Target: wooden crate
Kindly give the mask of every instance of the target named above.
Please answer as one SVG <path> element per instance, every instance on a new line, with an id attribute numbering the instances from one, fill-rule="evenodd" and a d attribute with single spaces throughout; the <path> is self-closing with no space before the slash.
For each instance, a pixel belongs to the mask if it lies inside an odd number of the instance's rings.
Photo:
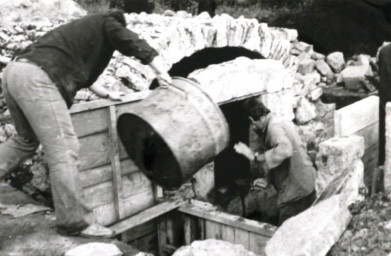
<path id="1" fill-rule="evenodd" d="M 239 216 L 226 213 L 219 211 L 215 207 L 210 204 L 191 199 L 191 202 L 182 205 L 173 213 L 165 215 L 165 217 L 160 219 L 158 232 L 159 246 L 159 255 L 169 255 L 179 247 L 183 245 L 187 245 L 196 240 L 215 239 L 227 241 L 236 244 L 241 244 L 247 249 L 259 255 L 264 255 L 264 249 L 268 240 L 269 240 L 276 230 L 276 227 L 269 224 L 247 219 Z"/>
<path id="2" fill-rule="evenodd" d="M 143 210 L 155 204 L 155 187 L 151 182 L 135 165 L 128 157 L 118 138 L 116 127 L 116 121 L 118 116 L 128 110 L 131 105 L 147 96 L 150 92 L 140 92 L 129 95 L 121 102 L 115 102 L 108 100 L 98 100 L 90 102 L 75 104 L 71 109 L 71 116 L 80 145 L 80 168 L 79 168 L 82 191 L 87 203 L 93 210 L 98 222 L 104 225 L 109 225 Z"/>

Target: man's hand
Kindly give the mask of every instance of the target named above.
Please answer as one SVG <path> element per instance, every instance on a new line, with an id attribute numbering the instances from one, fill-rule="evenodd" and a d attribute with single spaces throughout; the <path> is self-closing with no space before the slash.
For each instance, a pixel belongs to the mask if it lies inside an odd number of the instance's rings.
<path id="1" fill-rule="evenodd" d="M 112 100 L 113 101 L 122 101 L 122 97 L 126 94 L 122 92 L 118 92 L 110 91 L 112 92 L 108 92 L 108 99 Z"/>
<path id="2" fill-rule="evenodd" d="M 245 144 L 241 142 L 238 142 L 238 143 L 234 145 L 234 149 L 237 153 L 242 155 L 244 156 L 251 161 L 255 160 L 254 159 L 254 152 Z"/>
<path id="3" fill-rule="evenodd" d="M 255 180 L 254 180 L 252 185 L 251 188 L 253 190 L 259 190 L 267 188 L 268 184 L 269 185 L 267 181 L 265 181 L 267 180 L 263 178 L 259 178 Z"/>

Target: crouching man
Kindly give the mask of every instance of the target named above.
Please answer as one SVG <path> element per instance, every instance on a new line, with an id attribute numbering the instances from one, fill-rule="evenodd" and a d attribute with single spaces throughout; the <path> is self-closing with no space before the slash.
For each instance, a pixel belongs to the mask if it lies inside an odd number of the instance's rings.
<path id="1" fill-rule="evenodd" d="M 243 155 L 254 163 L 256 171 L 255 175 L 260 177 L 263 171 L 265 178 L 265 187 L 270 183 L 276 188 L 277 192 L 278 224 L 280 225 L 287 219 L 298 214 L 311 206 L 316 197 L 315 186 L 315 170 L 302 142 L 292 123 L 281 120 L 271 113 L 270 111 L 262 102 L 255 98 L 251 98 L 245 102 L 245 108 L 248 112 L 255 133 L 259 136 L 262 152 L 255 152 L 242 142 L 237 143 L 234 147 L 236 152 Z"/>

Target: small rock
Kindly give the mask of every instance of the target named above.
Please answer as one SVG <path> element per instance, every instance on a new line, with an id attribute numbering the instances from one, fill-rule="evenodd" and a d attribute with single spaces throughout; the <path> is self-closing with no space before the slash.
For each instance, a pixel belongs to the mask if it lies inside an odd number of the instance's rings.
<path id="1" fill-rule="evenodd" d="M 327 64 L 328 63 L 333 70 L 338 73 L 341 72 L 345 64 L 345 61 L 344 56 L 342 52 L 334 52 L 330 54 L 326 57 Z"/>

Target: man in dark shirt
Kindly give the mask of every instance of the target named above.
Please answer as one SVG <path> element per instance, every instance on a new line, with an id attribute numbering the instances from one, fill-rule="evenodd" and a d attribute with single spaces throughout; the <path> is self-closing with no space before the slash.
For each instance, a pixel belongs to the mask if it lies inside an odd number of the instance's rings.
<path id="1" fill-rule="evenodd" d="M 160 84 L 166 85 L 171 82 L 171 78 L 163 67 L 162 61 L 155 50 L 133 32 L 127 29 L 125 19 L 122 13 L 117 11 L 104 14 L 90 15 L 61 26 L 49 32 L 28 47 L 8 64 L 3 74 L 3 92 L 18 134 L 0 145 L 0 180 L 27 158 L 32 156 L 41 142 L 50 171 L 51 187 L 56 211 L 56 221 L 59 232 L 69 235 L 82 234 L 92 236 L 100 236 L 111 235 L 112 231 L 95 223 L 93 215 L 80 197 L 79 187 L 77 183 L 78 175 L 78 158 L 79 144 L 72 123 L 69 108 L 72 104 L 77 91 L 82 88 L 89 88 L 99 96 L 113 100 L 120 100 L 120 94 L 113 92 L 109 92 L 101 85 L 93 84 L 108 64 L 115 50 L 127 56 L 134 56 L 144 64 L 148 64 L 156 73 L 157 78 Z M 66 208 L 73 208 L 67 212 Z"/>
<path id="2" fill-rule="evenodd" d="M 255 152 L 246 145 L 240 142 L 234 146 L 236 152 L 243 155 L 254 163 L 256 171 L 255 175 L 259 177 L 262 171 L 266 179 L 261 182 L 257 179 L 254 186 L 267 186 L 267 180 L 275 187 L 278 193 L 277 198 L 277 207 L 279 210 L 279 226 L 287 219 L 298 214 L 311 206 L 316 197 L 315 186 L 315 170 L 302 142 L 299 135 L 295 129 L 293 123 L 284 121 L 273 115 L 267 107 L 260 101 L 256 98 L 251 98 L 245 102 L 245 107 L 249 112 L 249 117 L 251 121 L 255 132 L 259 137 L 262 150 L 261 154 Z"/>

